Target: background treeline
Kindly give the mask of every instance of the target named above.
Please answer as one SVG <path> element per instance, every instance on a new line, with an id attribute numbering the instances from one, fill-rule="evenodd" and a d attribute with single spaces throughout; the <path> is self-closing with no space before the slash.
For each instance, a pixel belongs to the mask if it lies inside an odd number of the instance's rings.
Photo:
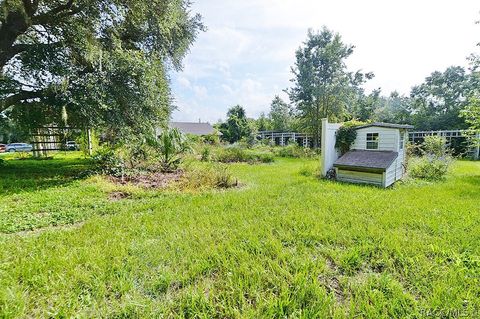
<path id="1" fill-rule="evenodd" d="M 466 129 L 473 126 L 470 109 L 474 107 L 480 93 L 479 57 L 474 55 L 469 57 L 469 68 L 458 66 L 452 66 L 442 71 L 434 71 L 420 84 L 413 86 L 408 96 L 394 91 L 387 95 L 378 88 L 369 93 L 365 92 L 363 85 L 375 76 L 370 72 L 365 73 L 360 70 L 350 71 L 345 64 L 346 60 L 354 51 L 354 46 L 345 44 L 340 35 L 324 27 L 319 32 L 309 31 L 307 39 L 296 52 L 296 61 L 292 69 L 292 86 L 284 91 L 289 101 L 284 100 L 278 95 L 273 98 L 269 113 L 261 113 L 257 119 L 247 119 L 244 108 L 238 105 L 229 110 L 226 121 L 218 124 L 218 128 L 223 134 L 224 139 L 231 143 L 250 136 L 252 132 L 265 130 L 286 131 L 299 131 L 313 134 L 317 141 L 321 128 L 321 118 L 327 117 L 331 121 L 347 121 L 353 119 L 364 122 L 376 121 L 414 125 L 415 130 L 437 130 Z"/>

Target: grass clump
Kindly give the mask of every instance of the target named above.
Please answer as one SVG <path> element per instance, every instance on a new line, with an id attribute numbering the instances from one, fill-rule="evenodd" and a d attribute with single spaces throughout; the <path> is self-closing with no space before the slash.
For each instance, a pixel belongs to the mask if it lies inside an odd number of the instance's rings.
<path id="1" fill-rule="evenodd" d="M 188 168 L 178 185 L 183 190 L 192 190 L 215 189 L 224 189 L 238 186 L 238 181 L 231 173 L 227 165 L 221 164 L 210 164 L 208 165 L 201 165 Z"/>

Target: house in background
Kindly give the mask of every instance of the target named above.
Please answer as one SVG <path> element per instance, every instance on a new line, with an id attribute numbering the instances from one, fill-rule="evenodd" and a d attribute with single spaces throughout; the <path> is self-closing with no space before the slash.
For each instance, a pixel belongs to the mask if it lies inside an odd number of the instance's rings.
<path id="1" fill-rule="evenodd" d="M 373 123 L 366 125 L 357 127 L 357 136 L 351 147 L 351 150 L 340 157 L 335 147 L 335 133 L 340 128 L 340 124 L 333 124 L 324 119 L 322 125 L 322 172 L 324 176 L 330 169 L 334 168 L 336 173 L 337 180 L 347 182 L 373 184 L 383 187 L 388 187 L 405 175 L 405 167 L 406 155 L 405 148 L 408 137 L 408 129 L 412 129 L 412 126 L 386 123 Z"/>
<path id="2" fill-rule="evenodd" d="M 178 129 L 181 133 L 189 135 L 203 136 L 215 134 L 218 135 L 222 135 L 209 123 L 204 123 L 200 122 L 170 122 L 168 127 Z M 157 128 L 156 135 L 159 136 L 162 130 L 161 128 Z"/>

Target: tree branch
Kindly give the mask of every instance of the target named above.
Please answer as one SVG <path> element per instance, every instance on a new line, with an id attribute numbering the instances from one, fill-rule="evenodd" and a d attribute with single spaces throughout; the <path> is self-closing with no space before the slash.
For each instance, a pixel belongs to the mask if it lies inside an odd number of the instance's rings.
<path id="1" fill-rule="evenodd" d="M 35 25 L 49 23 L 58 19 L 58 14 L 62 13 L 66 16 L 75 14 L 79 12 L 78 8 L 75 9 L 73 6 L 74 0 L 68 0 L 67 2 L 56 7 L 44 13 L 39 15 L 32 18 L 32 24 Z"/>
<path id="2" fill-rule="evenodd" d="M 21 102 L 23 101 L 40 98 L 44 96 L 45 91 L 43 90 L 38 90 L 36 91 L 21 91 L 2 100 L 0 100 L 0 113 L 4 111 L 11 106 Z"/>

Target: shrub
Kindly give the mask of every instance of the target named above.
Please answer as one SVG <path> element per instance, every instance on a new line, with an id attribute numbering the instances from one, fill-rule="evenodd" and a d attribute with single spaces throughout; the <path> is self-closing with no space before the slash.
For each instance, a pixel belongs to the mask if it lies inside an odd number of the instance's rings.
<path id="1" fill-rule="evenodd" d="M 230 163 L 239 162 L 256 163 L 260 162 L 263 163 L 270 163 L 274 161 L 273 153 L 265 152 L 257 152 L 253 150 L 246 150 L 240 147 L 237 146 L 225 148 L 219 151 L 216 156 L 216 160 L 223 163 Z"/>
<path id="2" fill-rule="evenodd" d="M 438 157 L 444 156 L 447 152 L 446 145 L 446 139 L 442 137 L 436 136 L 427 136 L 424 140 L 423 147 L 423 151 L 428 155 L 432 155 Z"/>
<path id="3" fill-rule="evenodd" d="M 440 157 L 429 155 L 425 155 L 425 156 L 414 158 L 410 161 L 409 166 L 410 174 L 412 177 L 424 179 L 429 180 L 439 180 L 443 179 L 448 172 L 452 159 L 451 157 L 447 155 L 442 157 Z"/>
<path id="4" fill-rule="evenodd" d="M 246 151 L 239 147 L 227 147 L 229 148 L 222 149 L 217 153 L 216 158 L 219 162 L 225 163 L 240 162 L 247 162 L 248 160 L 248 156 L 246 152 Z"/>
<path id="5" fill-rule="evenodd" d="M 5 160 L 0 158 L 0 167 L 2 167 L 6 165 L 6 164 Z"/>
<path id="6" fill-rule="evenodd" d="M 313 157 L 315 154 L 311 149 L 302 147 L 297 144 L 298 143 L 292 142 L 294 143 L 290 143 L 286 146 L 276 148 L 275 152 L 277 156 L 282 157 L 290 157 L 294 158 L 309 157 Z"/>
<path id="7" fill-rule="evenodd" d="M 211 134 L 203 136 L 203 142 L 209 144 L 214 145 L 218 145 L 220 142 L 220 138 L 218 134 L 216 133 L 212 134 Z"/>
<path id="8" fill-rule="evenodd" d="M 126 173 L 126 167 L 125 162 L 117 153 L 113 148 L 107 147 L 104 146 L 98 149 L 92 158 L 94 162 L 95 171 L 102 174 L 109 175 L 117 177 L 123 177 Z"/>
<path id="9" fill-rule="evenodd" d="M 347 122 L 346 122 L 340 127 L 336 133 L 336 140 L 335 147 L 339 150 L 342 155 L 349 151 L 351 146 L 356 139 L 357 135 L 356 127 L 365 123 L 353 120 L 352 120 Z"/>
<path id="10" fill-rule="evenodd" d="M 272 153 L 263 152 L 261 153 L 254 153 L 253 156 L 256 160 L 257 162 L 266 163 L 270 163 L 274 162 L 274 157 Z"/>

